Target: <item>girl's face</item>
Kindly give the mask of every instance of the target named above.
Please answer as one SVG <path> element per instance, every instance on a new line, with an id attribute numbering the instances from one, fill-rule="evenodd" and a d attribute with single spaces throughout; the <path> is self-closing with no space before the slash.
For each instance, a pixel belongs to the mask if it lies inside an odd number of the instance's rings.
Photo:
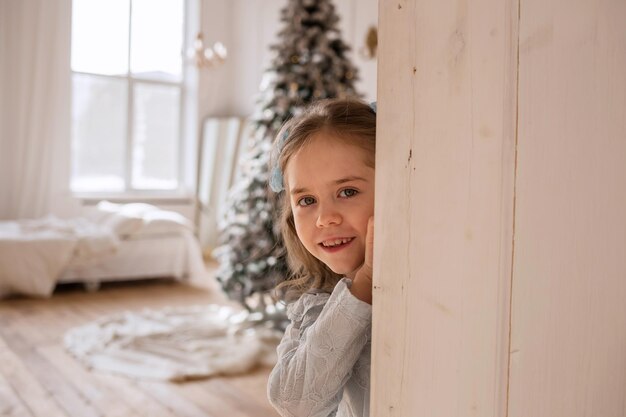
<path id="1" fill-rule="evenodd" d="M 366 235 L 368 220 L 374 213 L 374 169 L 366 164 L 368 155 L 364 149 L 332 134 L 321 132 L 312 136 L 310 141 L 290 158 L 285 168 L 285 178 L 298 237 L 307 250 L 336 273 L 353 278 L 357 270 L 364 263 Z"/>

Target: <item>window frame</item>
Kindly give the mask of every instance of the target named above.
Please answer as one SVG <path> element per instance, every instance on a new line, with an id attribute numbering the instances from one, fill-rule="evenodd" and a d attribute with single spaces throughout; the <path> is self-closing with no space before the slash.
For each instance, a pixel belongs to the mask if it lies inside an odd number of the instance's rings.
<path id="1" fill-rule="evenodd" d="M 183 14 L 181 56 L 182 60 L 180 79 L 176 81 L 144 78 L 133 74 L 131 69 L 132 49 L 132 36 L 133 0 L 129 0 L 128 39 L 128 49 L 126 74 L 117 74 L 111 75 L 80 71 L 76 71 L 70 67 L 73 89 L 73 80 L 75 75 L 107 79 L 116 79 L 125 81 L 127 90 L 126 105 L 126 115 L 124 173 L 124 190 L 118 191 L 94 191 L 77 190 L 71 189 L 71 182 L 75 179 L 73 169 L 70 174 L 70 188 L 72 195 L 86 200 L 107 198 L 116 199 L 148 198 L 186 200 L 190 199 L 195 191 L 195 184 L 188 179 L 196 180 L 194 176 L 185 171 L 186 166 L 195 165 L 195 161 L 189 160 L 187 151 L 189 147 L 195 148 L 195 122 L 198 116 L 194 114 L 193 101 L 197 94 L 197 75 L 193 72 L 197 71 L 193 65 L 189 65 L 186 54 L 198 26 L 191 18 L 198 7 L 197 0 L 183 0 Z M 148 189 L 134 188 L 132 182 L 132 174 L 134 166 L 133 159 L 135 85 L 158 85 L 177 88 L 179 93 L 178 114 L 177 166 L 176 171 L 177 187 L 172 189 Z M 75 156 L 71 154 L 72 161 Z"/>

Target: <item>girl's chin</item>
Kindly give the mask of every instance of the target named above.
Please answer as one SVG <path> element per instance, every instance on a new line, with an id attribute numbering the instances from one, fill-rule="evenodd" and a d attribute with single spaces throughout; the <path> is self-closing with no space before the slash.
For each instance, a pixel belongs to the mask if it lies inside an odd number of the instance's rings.
<path id="1" fill-rule="evenodd" d="M 355 270 L 349 273 L 344 274 L 345 276 L 346 277 L 350 279 L 350 280 L 354 280 L 354 279 L 356 275 L 357 270 Z"/>
<path id="2" fill-rule="evenodd" d="M 346 277 L 351 279 L 355 278 L 356 274 L 363 264 L 365 258 L 359 259 L 342 259 L 329 259 L 325 256 L 318 256 L 317 258 L 321 261 L 331 270 L 335 273 Z"/>
<path id="3" fill-rule="evenodd" d="M 333 268 L 329 265 L 327 265 L 332 271 L 339 275 L 341 275 L 346 277 L 352 280 L 355 278 L 357 272 L 360 267 L 360 266 L 355 269 L 347 268 L 346 267 L 340 268 Z"/>

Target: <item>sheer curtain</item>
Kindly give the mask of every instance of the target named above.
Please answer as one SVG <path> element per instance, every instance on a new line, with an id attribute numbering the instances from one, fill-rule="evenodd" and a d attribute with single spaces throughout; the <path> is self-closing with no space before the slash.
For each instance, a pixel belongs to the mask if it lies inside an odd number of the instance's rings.
<path id="1" fill-rule="evenodd" d="M 70 109 L 71 87 L 70 58 L 71 0 L 0 0 L 0 219 L 32 218 L 51 213 L 62 216 L 74 209 L 69 187 L 70 157 Z"/>

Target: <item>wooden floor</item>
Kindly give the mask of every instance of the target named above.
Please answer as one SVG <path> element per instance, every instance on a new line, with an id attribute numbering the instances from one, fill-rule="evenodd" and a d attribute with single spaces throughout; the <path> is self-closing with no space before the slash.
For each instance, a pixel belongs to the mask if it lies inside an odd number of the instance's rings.
<path id="1" fill-rule="evenodd" d="M 142 282 L 104 285 L 98 292 L 88 293 L 81 286 L 61 288 L 49 300 L 19 298 L 0 301 L 0 416 L 41 417 L 88 417 L 103 416 L 128 417 L 132 416 L 151 417 L 274 417 L 278 415 L 267 402 L 265 391 L 269 368 L 260 368 L 249 374 L 233 377 L 220 377 L 183 383 L 167 383 L 148 381 L 138 382 L 123 377 L 89 371 L 66 352 L 62 344 L 63 333 L 69 328 L 89 322 L 104 315 L 127 310 L 225 302 L 205 289 L 168 281 L 144 281 Z"/>

